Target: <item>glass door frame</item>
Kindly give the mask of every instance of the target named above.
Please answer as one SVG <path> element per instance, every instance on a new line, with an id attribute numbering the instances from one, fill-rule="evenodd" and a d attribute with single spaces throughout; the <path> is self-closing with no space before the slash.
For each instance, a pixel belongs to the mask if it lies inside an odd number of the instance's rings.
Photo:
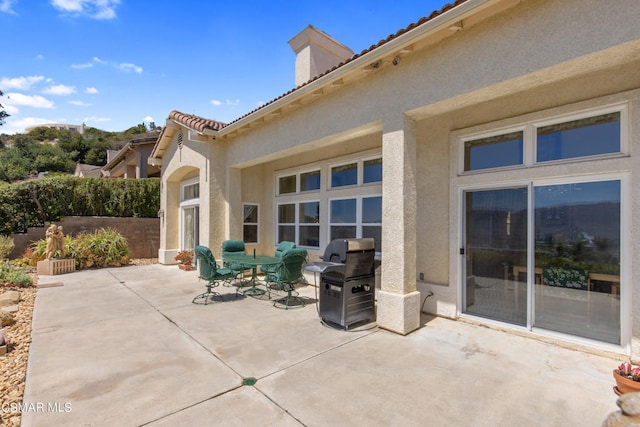
<path id="1" fill-rule="evenodd" d="M 462 186 L 458 187 L 458 257 L 457 264 L 458 280 L 457 316 L 464 318 L 479 319 L 484 322 L 498 324 L 504 327 L 533 332 L 539 335 L 554 336 L 562 339 L 618 352 L 622 349 L 629 354 L 631 342 L 631 263 L 632 245 L 630 233 L 625 231 L 631 228 L 631 215 L 630 208 L 632 203 L 629 174 L 625 172 L 588 175 L 576 175 L 559 178 L 540 178 L 524 181 L 500 182 Z M 606 181 L 620 180 L 620 227 L 621 231 L 620 242 L 620 345 L 612 344 L 540 328 L 533 326 L 535 310 L 533 294 L 535 279 L 535 238 L 534 191 L 535 187 L 552 185 Z M 526 187 L 528 192 L 527 239 L 527 317 L 526 326 L 522 326 L 476 316 L 472 314 L 463 312 L 466 304 L 466 255 L 462 253 L 462 249 L 466 249 L 466 218 L 465 193 L 473 191 L 508 189 Z"/>

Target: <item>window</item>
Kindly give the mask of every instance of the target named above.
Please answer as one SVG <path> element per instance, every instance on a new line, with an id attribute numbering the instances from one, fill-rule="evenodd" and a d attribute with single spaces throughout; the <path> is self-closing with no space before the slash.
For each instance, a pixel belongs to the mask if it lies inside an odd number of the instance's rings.
<path id="1" fill-rule="evenodd" d="M 541 162 L 614 153 L 621 152 L 620 137 L 621 130 L 620 119 L 620 111 L 612 113 L 544 126 L 537 128 L 537 139 L 536 143 L 537 161 Z"/>
<path id="2" fill-rule="evenodd" d="M 321 177 L 320 170 L 315 170 L 297 174 L 278 177 L 278 195 L 293 194 L 300 192 L 304 192 L 318 190 L 320 189 Z M 299 182 L 299 188 L 297 187 Z"/>
<path id="3" fill-rule="evenodd" d="M 180 194 L 181 198 L 180 205 L 180 250 L 193 250 L 199 243 L 199 178 L 195 177 L 187 180 L 180 183 Z"/>
<path id="4" fill-rule="evenodd" d="M 331 223 L 330 230 L 330 240 L 341 238 L 353 238 L 357 237 L 356 212 L 356 199 L 345 199 L 341 200 L 332 200 L 330 203 L 330 219 Z"/>
<path id="5" fill-rule="evenodd" d="M 295 221 L 296 216 L 295 213 L 296 206 L 295 202 L 290 204 L 282 204 L 278 205 L 278 241 L 284 241 L 282 240 L 297 242 L 295 235 L 295 228 L 296 230 Z"/>
<path id="6" fill-rule="evenodd" d="M 319 225 L 320 219 L 319 208 L 320 204 L 319 201 L 307 201 L 305 202 L 278 204 L 278 212 L 277 241 L 291 241 L 300 246 L 317 248 L 320 244 L 319 239 Z"/>
<path id="7" fill-rule="evenodd" d="M 364 197 L 362 200 L 362 230 L 361 237 L 366 238 L 374 238 L 375 242 L 375 248 L 376 252 L 381 252 L 381 240 L 382 218 L 382 196 L 376 196 L 374 197 Z"/>
<path id="8" fill-rule="evenodd" d="M 363 183 L 382 182 L 382 158 L 375 158 L 377 159 L 365 160 L 363 163 Z"/>
<path id="9" fill-rule="evenodd" d="M 296 181 L 296 175 L 292 175 L 279 178 L 279 189 L 278 194 L 284 194 L 295 193 L 297 188 Z"/>
<path id="10" fill-rule="evenodd" d="M 372 150 L 364 155 L 360 153 L 339 159 L 326 160 L 304 166 L 296 170 L 286 170 L 274 176 L 276 208 L 274 214 L 275 236 L 274 241 L 279 242 L 285 240 L 295 242 L 298 246 L 313 249 L 324 248 L 333 238 L 354 238 L 371 237 L 375 239 L 376 249 L 379 253 L 381 247 L 382 189 L 383 161 L 380 153 Z"/>
<path id="11" fill-rule="evenodd" d="M 199 183 L 195 182 L 197 183 L 185 184 L 183 186 L 182 197 L 182 201 L 194 199 L 198 199 L 199 197 Z"/>
<path id="12" fill-rule="evenodd" d="M 298 243 L 300 246 L 319 247 L 319 204 L 318 200 L 313 202 L 299 203 L 299 239 Z"/>
<path id="13" fill-rule="evenodd" d="M 467 141 L 464 142 L 464 170 L 468 171 L 500 167 L 523 164 L 523 145 L 524 140 L 522 131 L 514 132 Z"/>
<path id="14" fill-rule="evenodd" d="M 357 185 L 357 163 L 350 163 L 350 164 L 332 167 L 331 170 L 331 186 L 332 188 L 350 185 Z"/>
<path id="15" fill-rule="evenodd" d="M 518 129 L 514 129 L 461 139 L 462 156 L 460 167 L 462 172 L 467 172 L 515 166 L 531 166 L 549 162 L 588 157 L 621 154 L 626 150 L 624 142 L 623 131 L 626 120 L 626 109 L 621 106 L 605 108 L 595 112 L 577 114 L 536 123 L 525 123 Z"/>
<path id="16" fill-rule="evenodd" d="M 245 243 L 258 243 L 258 229 L 259 209 L 258 205 L 254 204 L 243 204 L 243 239 Z"/>
<path id="17" fill-rule="evenodd" d="M 382 205 L 382 196 L 368 196 L 345 199 L 335 199 L 330 201 L 330 240 L 341 238 L 374 238 L 376 251 L 381 252 Z"/>
<path id="18" fill-rule="evenodd" d="M 301 192 L 305 191 L 320 190 L 320 170 L 311 172 L 303 173 L 300 176 L 300 190 Z"/>

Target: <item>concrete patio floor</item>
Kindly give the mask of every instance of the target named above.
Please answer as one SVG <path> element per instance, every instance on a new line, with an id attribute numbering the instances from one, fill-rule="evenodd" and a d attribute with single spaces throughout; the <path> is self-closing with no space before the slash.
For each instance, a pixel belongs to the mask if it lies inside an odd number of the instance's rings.
<path id="1" fill-rule="evenodd" d="M 158 264 L 84 271 L 57 276 L 40 276 L 39 283 L 63 282 L 63 286 L 39 289 L 36 300 L 24 403 L 33 407 L 22 415 L 22 426 L 190 426 L 195 425 L 276 426 L 600 426 L 609 413 L 617 410 L 611 371 L 621 360 L 602 355 L 591 354 L 472 324 L 425 316 L 422 328 L 404 337 L 381 329 L 372 324 L 345 331 L 324 325 L 318 316 L 313 285 L 299 288 L 308 303 L 303 309 L 280 310 L 264 299 L 234 296 L 234 288 L 219 287 L 225 298 L 208 306 L 191 304 L 192 298 L 205 290 L 196 273 Z M 245 378 L 256 378 L 255 385 L 242 385 Z"/>

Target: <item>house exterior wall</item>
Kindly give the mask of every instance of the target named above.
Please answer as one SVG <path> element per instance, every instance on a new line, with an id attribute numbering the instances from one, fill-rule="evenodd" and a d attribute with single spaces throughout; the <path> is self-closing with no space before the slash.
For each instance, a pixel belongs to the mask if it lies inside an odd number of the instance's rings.
<path id="1" fill-rule="evenodd" d="M 445 39 L 402 57 L 397 65 L 385 64 L 365 77 L 306 104 L 285 110 L 281 115 L 237 135 L 226 136 L 196 149 L 187 142 L 180 157 L 175 147 L 165 155 L 162 177 L 169 186 L 163 193 L 163 210 L 170 211 L 177 200 L 169 194 L 188 172 L 210 170 L 205 176 L 200 171 L 201 189 L 209 189 L 206 209 L 200 216 L 212 228 L 201 234 L 215 252 L 223 236 L 237 238 L 242 235 L 242 202 L 260 204 L 260 236 L 257 249 L 268 253 L 275 244 L 275 175 L 283 171 L 322 161 L 378 150 L 383 155 L 383 243 L 382 284 L 378 299 L 378 324 L 402 334 L 416 329 L 420 310 L 453 318 L 460 316 L 459 242 L 460 238 L 459 205 L 460 189 L 471 182 L 491 183 L 586 174 L 594 167 L 600 172 L 618 170 L 629 175 L 632 191 L 629 200 L 640 200 L 637 157 L 632 157 L 640 140 L 637 113 L 630 114 L 630 156 L 509 171 L 498 174 L 458 176 L 459 134 L 540 117 L 562 114 L 615 102 L 629 102 L 630 111 L 637 111 L 640 56 L 640 11 L 635 0 L 622 0 L 614 6 L 598 0 L 533 0 L 525 2 L 507 2 L 513 7 L 478 24 L 467 27 Z M 628 285 L 624 294 L 632 296 L 624 304 L 633 321 L 622 328 L 629 339 L 631 357 L 640 360 L 640 295 Z M 640 250 L 640 239 L 633 239 L 626 251 L 626 279 L 640 274 L 640 263 L 633 262 Z M 177 248 L 173 219 L 166 221 L 161 248 Z M 628 210 L 632 236 L 639 236 L 640 212 L 637 204 Z M 222 220 L 218 214 L 219 206 L 225 206 Z"/>

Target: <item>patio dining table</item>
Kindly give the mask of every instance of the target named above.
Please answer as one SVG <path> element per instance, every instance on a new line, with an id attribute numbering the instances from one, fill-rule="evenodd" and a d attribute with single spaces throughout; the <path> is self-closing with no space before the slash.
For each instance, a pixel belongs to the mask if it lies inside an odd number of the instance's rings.
<path id="1" fill-rule="evenodd" d="M 252 269 L 251 286 L 242 293 L 246 295 L 253 296 L 263 295 L 266 291 L 256 286 L 257 282 L 257 266 L 276 265 L 280 263 L 281 259 L 273 256 L 257 255 L 254 253 L 253 255 L 245 254 L 231 254 L 223 256 L 223 262 L 228 263 L 239 264 Z"/>

